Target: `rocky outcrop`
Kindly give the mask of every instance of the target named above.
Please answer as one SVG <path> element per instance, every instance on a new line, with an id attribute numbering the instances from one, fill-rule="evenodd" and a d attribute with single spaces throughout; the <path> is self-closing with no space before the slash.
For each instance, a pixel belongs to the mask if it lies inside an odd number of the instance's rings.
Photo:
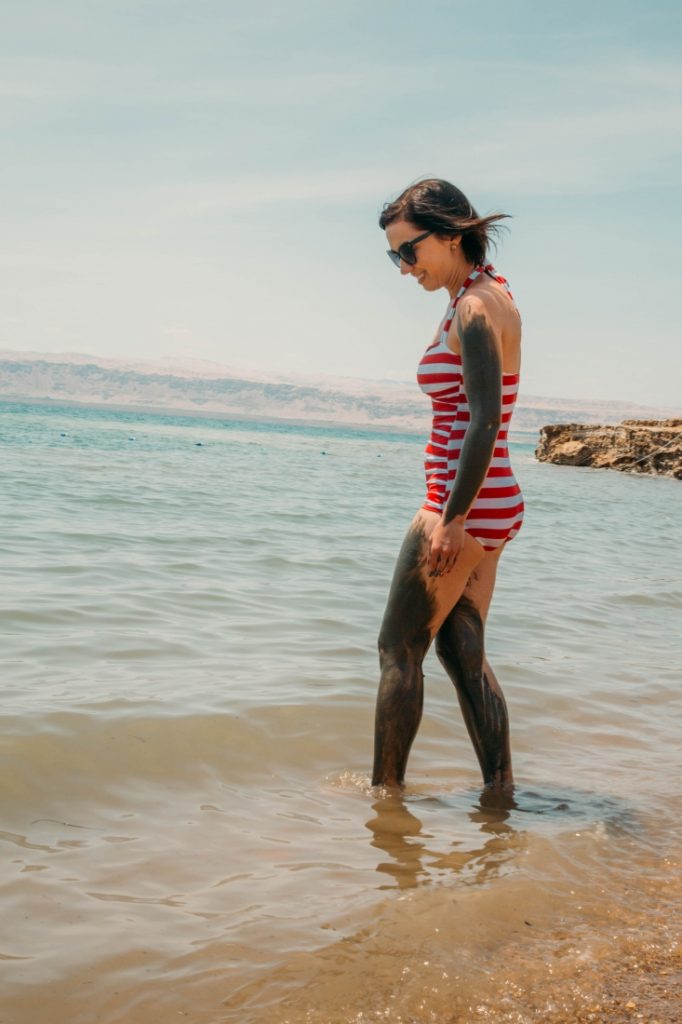
<path id="1" fill-rule="evenodd" d="M 539 445 L 535 453 L 538 460 L 561 465 L 586 466 L 668 476 L 682 479 L 682 418 L 661 420 L 624 420 L 618 425 L 557 424 L 544 426 L 540 432 Z"/>

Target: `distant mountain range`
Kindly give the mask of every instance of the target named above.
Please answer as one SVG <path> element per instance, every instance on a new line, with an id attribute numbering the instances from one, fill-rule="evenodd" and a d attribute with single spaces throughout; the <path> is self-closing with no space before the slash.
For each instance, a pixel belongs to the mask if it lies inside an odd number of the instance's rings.
<path id="1" fill-rule="evenodd" d="M 0 351 L 0 399 L 16 401 L 29 400 L 174 411 L 234 418 L 344 424 L 413 432 L 428 429 L 430 407 L 413 382 L 374 381 L 350 378 L 312 379 L 242 373 L 216 363 L 188 360 L 163 360 L 159 362 L 130 362 L 74 353 L 54 354 Z M 679 415 L 679 410 L 661 409 L 611 401 L 596 402 L 531 396 L 522 393 L 514 416 L 514 433 L 536 434 L 542 426 L 555 423 L 614 423 L 626 418 L 656 418 Z"/>

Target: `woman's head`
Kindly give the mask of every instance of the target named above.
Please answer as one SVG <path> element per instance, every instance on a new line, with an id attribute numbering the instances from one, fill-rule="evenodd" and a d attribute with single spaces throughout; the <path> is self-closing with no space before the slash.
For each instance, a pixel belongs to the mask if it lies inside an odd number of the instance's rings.
<path id="1" fill-rule="evenodd" d="M 463 256 L 467 261 L 476 265 L 485 262 L 492 235 L 497 229 L 499 221 L 508 215 L 497 213 L 481 218 L 464 194 L 454 185 L 441 179 L 425 179 L 410 186 L 393 202 L 385 204 L 379 219 L 379 226 L 385 230 L 401 220 L 419 229 L 419 233 L 431 232 L 443 240 L 459 239 Z"/>

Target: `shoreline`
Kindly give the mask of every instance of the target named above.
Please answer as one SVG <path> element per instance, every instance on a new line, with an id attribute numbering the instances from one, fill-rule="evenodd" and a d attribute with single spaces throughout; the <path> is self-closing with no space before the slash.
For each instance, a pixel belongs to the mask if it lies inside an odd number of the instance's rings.
<path id="1" fill-rule="evenodd" d="M 395 437 L 412 437 L 419 439 L 428 437 L 429 425 L 420 427 L 385 425 L 344 420 L 285 417 L 264 417 L 248 413 L 158 406 L 43 398 L 32 398 L 9 396 L 0 396 L 0 404 L 33 406 L 49 408 L 86 409 L 124 414 L 211 420 L 247 425 L 282 426 L 319 429 L 334 432 L 345 429 L 353 433 L 364 432 Z M 536 441 L 538 431 L 534 428 L 511 430 L 512 434 L 517 436 L 517 443 L 531 444 Z"/>
<path id="2" fill-rule="evenodd" d="M 268 417 L 237 411 L 197 409 L 186 407 L 179 408 L 168 406 L 83 401 L 75 399 L 65 399 L 22 397 L 0 395 L 0 404 L 7 404 L 82 409 L 91 409 L 97 411 L 109 411 L 120 414 L 137 414 L 164 417 L 175 417 L 183 419 L 201 419 L 235 423 L 243 423 L 250 426 L 256 424 L 271 426 L 284 425 L 288 426 L 335 430 L 347 428 L 355 433 L 363 431 L 375 433 L 421 437 L 422 430 L 415 427 L 401 428 L 371 423 L 330 419 L 323 420 L 310 418 L 292 417 Z M 528 431 L 529 436 L 536 432 Z"/>

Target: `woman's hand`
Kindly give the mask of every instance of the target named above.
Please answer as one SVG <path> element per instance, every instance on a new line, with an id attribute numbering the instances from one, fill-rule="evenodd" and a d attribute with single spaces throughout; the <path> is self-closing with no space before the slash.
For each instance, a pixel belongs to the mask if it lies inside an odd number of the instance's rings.
<path id="1" fill-rule="evenodd" d="M 464 544 L 464 521 L 459 519 L 453 519 L 449 524 L 444 524 L 442 520 L 437 524 L 430 538 L 430 545 L 428 561 L 429 576 L 442 576 L 451 571 Z"/>

